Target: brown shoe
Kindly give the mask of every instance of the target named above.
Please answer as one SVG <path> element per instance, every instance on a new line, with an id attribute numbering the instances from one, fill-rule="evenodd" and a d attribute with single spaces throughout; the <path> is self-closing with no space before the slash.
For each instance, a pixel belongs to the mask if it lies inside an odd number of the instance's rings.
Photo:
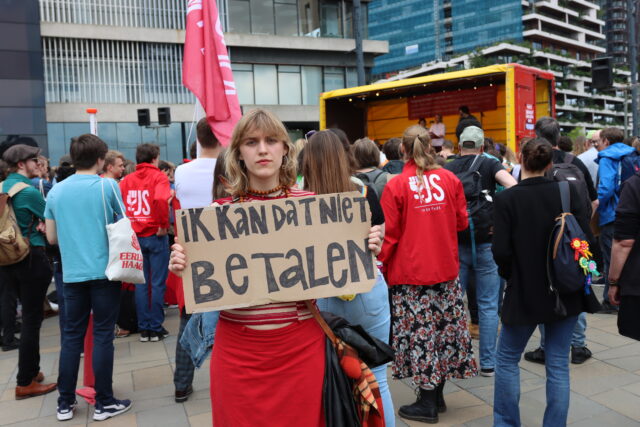
<path id="1" fill-rule="evenodd" d="M 469 323 L 469 331 L 472 338 L 473 339 L 479 339 L 480 334 L 479 333 L 479 325 L 471 323 Z"/>
<path id="2" fill-rule="evenodd" d="M 16 386 L 15 391 L 15 399 L 20 400 L 32 397 L 46 394 L 53 391 L 57 388 L 57 383 L 47 384 L 40 384 L 34 381 L 30 385 L 26 386 Z"/>
<path id="3" fill-rule="evenodd" d="M 129 336 L 131 332 L 128 330 L 120 328 L 117 325 L 116 327 L 115 338 L 122 338 L 127 337 Z"/>
<path id="4" fill-rule="evenodd" d="M 40 372 L 33 378 L 33 382 L 34 381 L 38 383 L 42 383 L 44 381 L 45 377 L 43 373 L 41 372 Z"/>

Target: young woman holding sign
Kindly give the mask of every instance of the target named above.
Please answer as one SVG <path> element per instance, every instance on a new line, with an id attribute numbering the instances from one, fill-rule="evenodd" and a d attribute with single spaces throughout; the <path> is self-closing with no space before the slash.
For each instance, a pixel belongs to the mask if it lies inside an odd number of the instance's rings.
<path id="1" fill-rule="evenodd" d="M 477 368 L 473 355 L 471 338 L 467 328 L 461 288 L 458 279 L 459 266 L 457 242 L 457 232 L 466 229 L 468 225 L 466 202 L 461 181 L 437 164 L 432 150 L 428 130 L 416 125 L 405 130 L 402 146 L 407 162 L 401 174 L 389 181 L 382 196 L 381 202 L 385 217 L 386 231 L 382 251 L 378 258 L 383 264 L 392 299 L 392 344 L 396 353 L 392 368 L 394 379 L 410 378 L 419 391 L 415 404 L 402 406 L 398 415 L 408 419 L 433 423 L 438 422 L 438 413 L 446 410 L 443 394 L 444 382 L 450 378 L 467 378 L 477 375 Z"/>
<path id="2" fill-rule="evenodd" d="M 348 157 L 338 136 L 329 130 L 316 133 L 310 137 L 305 147 L 302 170 L 306 190 L 319 194 L 327 194 L 352 191 L 361 191 L 366 196 L 371 213 L 371 225 L 384 227 L 384 215 L 375 191 L 371 188 L 358 186 L 350 179 L 351 171 Z M 322 299 L 317 301 L 318 307 L 323 311 L 330 312 L 345 319 L 354 325 L 360 325 L 371 335 L 387 343 L 389 339 L 390 315 L 387 284 L 379 271 L 378 277 L 373 289 L 367 293 Z M 395 427 L 395 416 L 392 400 L 387 381 L 386 365 L 370 368 L 377 379 L 383 403 L 386 427 Z M 326 173 L 325 165 L 332 165 L 331 174 Z"/>
<path id="3" fill-rule="evenodd" d="M 211 359 L 211 391 L 213 422 L 214 426 L 255 426 L 259 425 L 298 426 L 324 426 L 322 395 L 324 373 L 325 335 L 302 301 L 221 311 L 216 331 L 215 342 Z M 275 116 L 264 110 L 256 109 L 243 116 L 235 128 L 225 158 L 226 173 L 231 197 L 217 200 L 220 204 L 259 201 L 314 195 L 292 187 L 296 178 L 296 156 L 285 127 Z M 169 268 L 176 274 L 182 273 L 187 263 L 184 248 L 177 244 L 173 246 Z M 369 236 L 369 249 L 378 254 L 381 244 L 381 229 L 373 226 Z"/>

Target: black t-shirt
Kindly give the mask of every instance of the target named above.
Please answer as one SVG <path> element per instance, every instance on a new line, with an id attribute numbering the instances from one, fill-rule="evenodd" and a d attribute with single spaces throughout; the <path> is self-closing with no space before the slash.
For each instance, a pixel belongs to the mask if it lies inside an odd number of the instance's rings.
<path id="1" fill-rule="evenodd" d="M 582 161 L 578 157 L 574 156 L 571 163 L 580 169 L 584 176 L 588 191 L 590 200 L 593 201 L 597 199 L 597 192 L 595 188 L 594 184 L 589 171 Z M 565 158 L 567 153 L 563 151 L 558 149 L 554 149 L 553 154 L 552 163 L 557 164 L 562 163 L 566 163 Z"/>
<path id="2" fill-rule="evenodd" d="M 371 211 L 371 224 L 372 226 L 384 224 L 385 220 L 383 211 L 380 202 L 376 193 L 371 187 L 367 187 L 366 197 Z"/>
<path id="3" fill-rule="evenodd" d="M 619 280 L 620 289 L 623 296 L 640 296 L 640 175 L 635 175 L 625 181 L 622 187 L 621 194 L 618 205 L 616 209 L 616 218 L 614 228 L 614 239 L 619 240 L 635 240 L 633 247 L 623 267 Z"/>
<path id="4" fill-rule="evenodd" d="M 491 195 L 495 195 L 496 185 L 495 175 L 501 170 L 505 170 L 500 162 L 494 159 L 481 155 L 476 162 L 481 162 L 481 163 L 478 169 L 482 177 L 481 181 L 483 190 L 488 190 Z M 445 164 L 444 168 L 456 174 L 464 172 L 470 169 L 476 155 L 465 155 L 456 158 L 453 160 Z"/>

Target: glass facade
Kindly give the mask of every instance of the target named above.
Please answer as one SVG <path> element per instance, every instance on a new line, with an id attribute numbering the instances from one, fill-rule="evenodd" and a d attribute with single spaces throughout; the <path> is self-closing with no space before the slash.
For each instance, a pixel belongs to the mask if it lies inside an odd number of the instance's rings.
<path id="1" fill-rule="evenodd" d="M 244 64 L 232 64 L 233 72 L 240 103 L 246 105 L 318 105 L 319 95 L 323 92 L 357 85 L 356 68 L 308 66 Z"/>
<path id="2" fill-rule="evenodd" d="M 269 35 L 323 37 L 351 38 L 353 33 L 352 28 L 352 2 L 343 0 L 227 0 L 227 31 L 234 33 L 264 34 Z M 364 28 L 366 28 L 367 3 L 362 3 L 364 22 Z"/>
<path id="3" fill-rule="evenodd" d="M 452 13 L 453 53 L 463 53 L 484 46 L 503 41 L 521 41 L 523 29 L 522 18 L 522 2 L 518 0 L 452 0 L 451 5 Z"/>
<path id="4" fill-rule="evenodd" d="M 435 59 L 436 55 L 436 39 L 442 53 L 445 39 L 444 28 L 444 12 L 441 6 L 434 10 L 434 2 L 429 0 L 373 0 L 369 6 L 369 38 L 376 40 L 389 40 L 389 53 L 376 58 L 372 74 L 377 75 L 410 68 Z M 441 5 L 442 1 L 437 2 Z"/>
<path id="5" fill-rule="evenodd" d="M 522 40 L 522 2 L 518 0 L 373 0 L 369 6 L 369 38 L 379 40 L 389 40 L 389 53 L 376 58 L 372 73 L 377 76 L 418 66 L 439 58 L 444 59 L 451 55 L 462 53 L 500 41 L 513 40 Z"/>
<path id="6" fill-rule="evenodd" d="M 150 129 L 140 126 L 136 123 L 118 122 L 120 123 L 98 123 L 98 135 L 108 144 L 110 149 L 121 151 L 127 158 L 135 161 L 135 154 L 136 146 L 142 143 L 153 143 L 161 146 L 160 158 L 178 164 L 182 163 L 182 128 L 181 123 L 172 123 L 169 127 L 157 129 Z M 65 123 L 47 123 L 47 130 L 50 143 L 49 156 L 53 165 L 57 165 L 58 161 L 62 155 L 69 153 L 70 143 L 71 138 L 89 132 L 89 122 L 67 122 Z M 190 124 L 189 122 L 186 126 L 187 135 Z"/>

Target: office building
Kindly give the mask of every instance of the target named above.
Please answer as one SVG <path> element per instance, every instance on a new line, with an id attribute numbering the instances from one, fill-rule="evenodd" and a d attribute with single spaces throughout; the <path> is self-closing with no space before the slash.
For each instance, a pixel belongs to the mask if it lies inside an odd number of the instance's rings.
<path id="1" fill-rule="evenodd" d="M 69 149 L 70 138 L 89 131 L 87 108 L 98 108 L 98 133 L 112 148 L 120 150 L 129 158 L 134 158 L 135 146 L 142 142 L 155 142 L 161 146 L 161 157 L 178 163 L 185 156 L 192 121 L 194 116 L 195 97 L 182 85 L 182 61 L 186 4 L 185 0 L 24 0 L 39 5 L 42 54 L 46 107 L 46 131 L 48 135 L 49 153 L 54 162 Z M 228 47 L 241 106 L 245 109 L 260 106 L 273 110 L 289 127 L 294 138 L 319 125 L 318 95 L 322 92 L 356 84 L 354 41 L 352 33 L 352 4 L 350 0 L 218 0 L 222 25 Z M 173 122 L 169 127 L 149 128 L 137 126 L 137 109 L 150 108 L 152 124 L 157 122 L 156 107 L 170 107 Z M 367 73 L 372 68 L 374 56 L 388 52 L 387 41 L 364 40 L 364 56 Z M 363 6 L 366 17 L 367 4 L 364 0 Z"/>

